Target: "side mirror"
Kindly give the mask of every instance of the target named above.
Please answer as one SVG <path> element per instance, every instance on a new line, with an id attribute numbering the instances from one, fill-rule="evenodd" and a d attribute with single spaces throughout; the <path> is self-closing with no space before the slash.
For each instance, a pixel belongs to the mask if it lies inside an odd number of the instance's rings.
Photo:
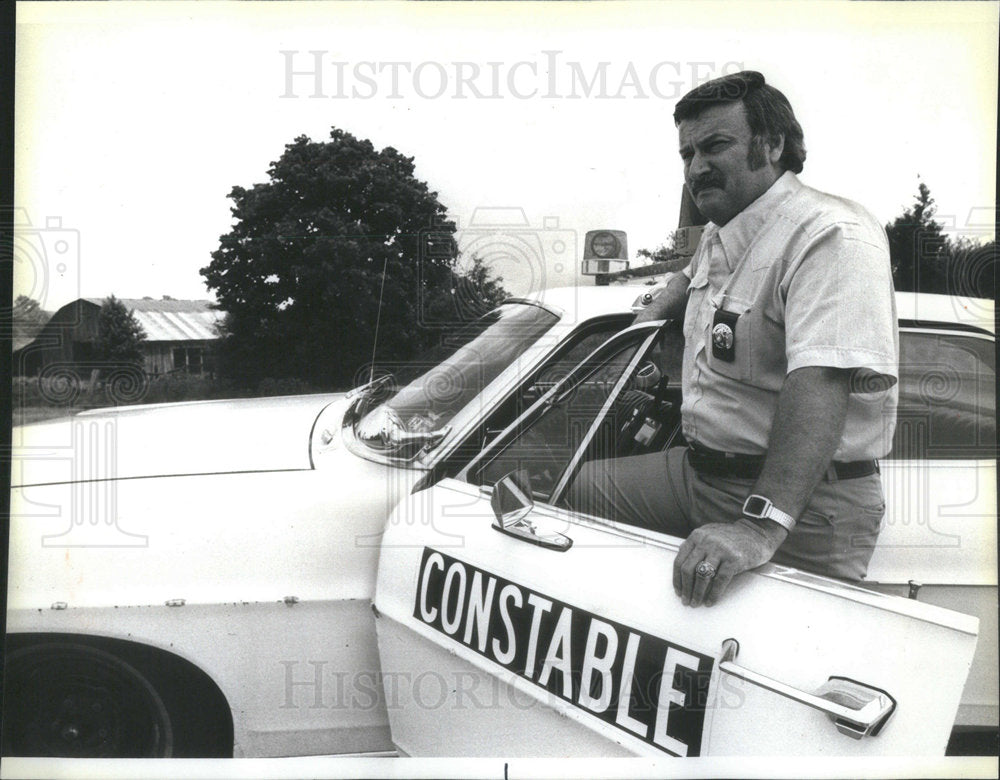
<path id="1" fill-rule="evenodd" d="M 491 499 L 491 505 L 498 525 L 502 528 L 509 528 L 524 519 L 534 506 L 531 494 L 530 484 L 523 470 L 511 472 L 500 479 L 494 487 Z"/>
<path id="2" fill-rule="evenodd" d="M 558 551 L 566 551 L 572 546 L 572 540 L 565 535 L 539 527 L 528 517 L 534 507 L 529 483 L 525 472 L 522 470 L 509 473 L 500 479 L 493 488 L 491 504 L 496 519 L 492 527 L 503 533 L 530 543 Z"/>

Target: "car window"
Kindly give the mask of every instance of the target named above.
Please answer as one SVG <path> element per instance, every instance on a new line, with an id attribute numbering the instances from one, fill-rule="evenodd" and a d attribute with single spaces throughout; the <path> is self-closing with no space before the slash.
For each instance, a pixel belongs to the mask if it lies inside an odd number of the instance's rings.
<path id="1" fill-rule="evenodd" d="M 611 342 L 576 367 L 573 372 L 521 420 L 517 429 L 507 434 L 507 441 L 499 448 L 471 466 L 466 477 L 470 482 L 480 485 L 494 484 L 507 473 L 520 470 L 530 481 L 533 495 L 537 500 L 549 500 L 576 452 L 585 444 L 587 452 L 599 457 L 612 457 L 625 424 L 632 416 L 634 404 L 647 401 L 653 397 L 648 391 L 638 389 L 640 384 L 650 389 L 658 376 L 650 373 L 651 361 L 639 361 L 638 350 L 646 350 L 656 339 L 648 328 Z M 612 402 L 600 425 L 595 428 L 595 419 Z M 641 380 L 635 377 L 641 367 L 646 372 Z"/>
<path id="2" fill-rule="evenodd" d="M 992 458 L 996 456 L 995 387 L 995 344 L 993 339 L 970 334 L 909 330 L 900 330 L 900 349 L 899 403 L 896 429 L 889 459 L 963 459 Z"/>
<path id="3" fill-rule="evenodd" d="M 371 373 L 379 378 L 369 393 L 362 397 L 355 414 L 346 416 L 353 428 L 355 438 L 348 445 L 361 453 L 368 451 L 394 456 L 406 453 L 409 457 L 437 432 L 443 432 L 452 419 L 491 382 L 558 322 L 558 316 L 540 306 L 514 302 L 505 304 L 443 338 L 440 344 L 420 358 L 398 364 L 379 363 Z"/>
<path id="4" fill-rule="evenodd" d="M 632 315 L 615 315 L 592 319 L 572 333 L 545 362 L 524 380 L 517 390 L 497 404 L 448 456 L 445 461 L 434 467 L 437 475 L 453 476 L 473 458 L 488 446 L 498 435 L 559 382 L 569 375 L 572 370 L 603 343 L 630 324 Z"/>

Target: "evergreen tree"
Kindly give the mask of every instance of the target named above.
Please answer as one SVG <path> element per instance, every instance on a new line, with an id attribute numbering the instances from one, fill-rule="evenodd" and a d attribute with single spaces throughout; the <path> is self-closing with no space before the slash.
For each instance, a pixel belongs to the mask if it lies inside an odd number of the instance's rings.
<path id="1" fill-rule="evenodd" d="M 912 205 L 886 227 L 895 288 L 899 290 L 994 299 L 998 258 L 996 242 L 992 240 L 985 243 L 967 236 L 950 237 L 945 233 L 942 223 L 936 220 L 936 205 L 927 185 L 921 182 Z"/>
<path id="2" fill-rule="evenodd" d="M 95 344 L 96 352 L 99 359 L 111 362 L 121 362 L 142 363 L 141 343 L 145 340 L 146 334 L 132 312 L 127 309 L 123 303 L 112 294 L 103 301 L 98 317 L 98 332 Z"/>
<path id="3" fill-rule="evenodd" d="M 891 223 L 885 226 L 889 244 L 891 265 L 896 291 L 946 292 L 946 263 L 950 253 L 949 240 L 943 229 L 943 225 L 935 220 L 936 204 L 926 183 L 920 182 L 914 203 Z"/>
<path id="4" fill-rule="evenodd" d="M 968 237 L 959 237 L 951 241 L 945 283 L 948 294 L 990 299 L 995 299 L 998 262 L 1000 258 L 995 240 L 981 242 Z"/>

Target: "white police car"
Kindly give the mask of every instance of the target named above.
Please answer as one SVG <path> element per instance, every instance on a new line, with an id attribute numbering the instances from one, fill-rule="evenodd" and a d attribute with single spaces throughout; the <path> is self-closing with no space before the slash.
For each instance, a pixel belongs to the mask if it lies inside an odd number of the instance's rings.
<path id="1" fill-rule="evenodd" d="M 942 754 L 953 728 L 997 728 L 994 346 L 992 302 L 899 294 L 902 341 L 900 422 L 893 454 L 882 463 L 890 511 L 864 589 L 772 564 L 740 577 L 712 609 L 684 609 L 668 584 L 678 539 L 571 512 L 562 503 L 568 483 L 583 460 L 642 452 L 677 442 L 678 385 L 660 380 L 672 360 L 655 323 L 629 327 L 636 287 L 547 290 L 535 299 L 507 302 L 422 363 L 382 376 L 352 394 L 137 407 L 98 411 L 14 430 L 3 752 L 14 755 L 107 756 L 272 756 L 325 754 L 518 755 Z"/>

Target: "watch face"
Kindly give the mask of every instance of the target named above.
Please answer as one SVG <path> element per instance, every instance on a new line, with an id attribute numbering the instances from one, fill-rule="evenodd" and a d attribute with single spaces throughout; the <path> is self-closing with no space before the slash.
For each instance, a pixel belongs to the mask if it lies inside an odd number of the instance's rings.
<path id="1" fill-rule="evenodd" d="M 767 506 L 767 502 L 763 497 L 754 495 L 747 498 L 743 511 L 749 515 L 759 517 L 766 511 Z"/>

